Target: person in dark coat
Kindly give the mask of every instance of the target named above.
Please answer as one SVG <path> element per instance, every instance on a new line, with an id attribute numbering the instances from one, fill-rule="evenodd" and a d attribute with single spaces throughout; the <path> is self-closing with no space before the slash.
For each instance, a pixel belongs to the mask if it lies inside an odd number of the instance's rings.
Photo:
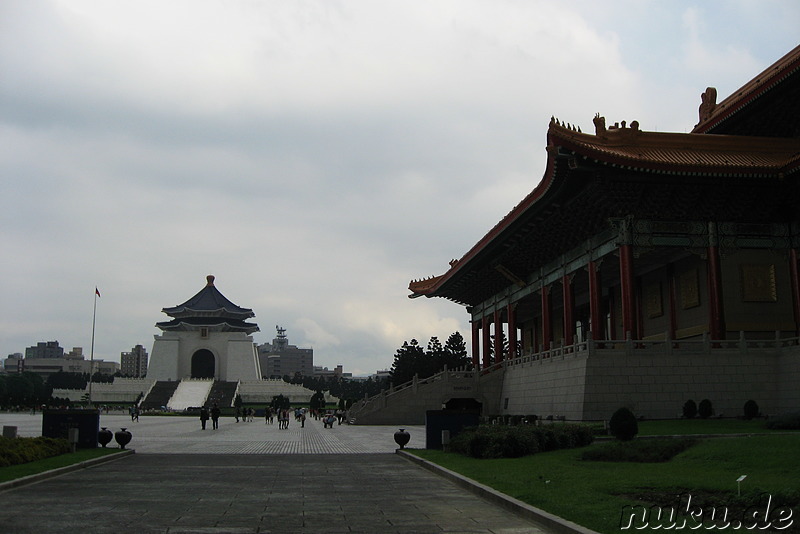
<path id="1" fill-rule="evenodd" d="M 212 408 L 210 413 L 212 421 L 212 428 L 214 429 L 218 429 L 219 420 L 220 414 L 220 410 L 217 404 L 215 403 Z"/>
<path id="2" fill-rule="evenodd" d="M 209 417 L 209 412 L 207 407 L 203 406 L 200 411 L 200 415 L 201 427 L 203 430 L 206 429 L 206 422 L 208 421 Z"/>

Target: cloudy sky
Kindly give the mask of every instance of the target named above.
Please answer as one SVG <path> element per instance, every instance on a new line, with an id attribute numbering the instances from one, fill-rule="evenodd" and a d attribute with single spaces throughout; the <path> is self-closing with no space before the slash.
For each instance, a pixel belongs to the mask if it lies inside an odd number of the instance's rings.
<path id="1" fill-rule="evenodd" d="M 638 120 L 644 130 L 687 132 L 696 124 L 701 92 L 715 85 L 721 100 L 798 44 L 800 3 L 789 1 L 578 1 L 428 0 L 166 1 L 1 0 L 0 11 L 0 356 L 21 351 L 39 341 L 58 340 L 63 347 L 90 347 L 94 290 L 99 287 L 94 357 L 113 361 L 139 343 L 151 350 L 162 308 L 180 304 L 204 287 L 206 274 L 216 274 L 216 285 L 233 303 L 254 309 L 261 332 L 254 334 L 257 344 L 272 340 L 276 324 L 285 327 L 291 344 L 314 349 L 316 364 L 364 375 L 390 366 L 396 349 L 406 340 L 446 339 L 455 330 L 468 337 L 468 316 L 461 306 L 439 299 L 407 299 L 410 280 L 443 273 L 539 182 L 544 171 L 546 129 L 551 114 L 591 132 L 594 113 L 602 113 L 609 123 Z"/>

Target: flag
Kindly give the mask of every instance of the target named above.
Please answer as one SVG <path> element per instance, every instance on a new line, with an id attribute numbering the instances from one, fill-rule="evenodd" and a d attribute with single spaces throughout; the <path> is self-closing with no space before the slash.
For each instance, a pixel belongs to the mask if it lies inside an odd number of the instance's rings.
<path id="1" fill-rule="evenodd" d="M 95 292 L 97 297 L 101 297 L 100 293 L 97 287 L 96 286 Z"/>

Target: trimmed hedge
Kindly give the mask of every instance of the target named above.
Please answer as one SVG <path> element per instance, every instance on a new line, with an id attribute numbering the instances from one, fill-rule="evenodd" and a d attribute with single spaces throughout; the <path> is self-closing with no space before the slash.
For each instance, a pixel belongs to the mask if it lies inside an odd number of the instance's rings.
<path id="1" fill-rule="evenodd" d="M 0 437 L 0 467 L 4 467 L 26 463 L 56 456 L 70 452 L 69 442 L 65 439 L 61 438 L 49 438 L 45 437 L 25 438 L 12 438 Z"/>
<path id="2" fill-rule="evenodd" d="M 592 428 L 584 425 L 568 424 L 555 424 L 544 426 L 522 425 L 516 426 L 494 425 L 483 425 L 465 429 L 451 440 L 450 450 L 471 457 L 483 459 L 494 458 L 515 458 L 558 449 L 579 447 L 589 445 L 593 440 Z"/>
<path id="3" fill-rule="evenodd" d="M 594 461 L 653 463 L 666 462 L 696 444 L 698 440 L 686 438 L 681 439 L 638 440 L 627 442 L 615 441 L 596 446 L 583 452 L 581 456 L 581 460 Z"/>
<path id="4" fill-rule="evenodd" d="M 793 412 L 771 417 L 767 422 L 766 427 L 773 430 L 800 430 L 800 412 Z"/>

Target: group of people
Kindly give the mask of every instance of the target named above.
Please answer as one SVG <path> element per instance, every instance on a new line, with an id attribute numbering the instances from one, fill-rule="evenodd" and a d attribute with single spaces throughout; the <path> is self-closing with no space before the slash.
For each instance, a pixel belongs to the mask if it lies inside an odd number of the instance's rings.
<path id="1" fill-rule="evenodd" d="M 221 411 L 215 402 L 210 410 L 205 406 L 201 407 L 200 414 L 201 428 L 205 431 L 207 422 L 210 418 L 212 422 L 212 429 L 218 429 L 219 425 L 219 419 Z"/>
<path id="2" fill-rule="evenodd" d="M 235 419 L 238 424 L 240 417 L 242 422 L 253 422 L 255 414 L 255 409 L 253 408 L 236 407 L 234 415 Z"/>
<path id="3" fill-rule="evenodd" d="M 275 418 L 278 418 L 279 429 L 288 429 L 291 415 L 293 414 L 296 422 L 300 423 L 301 428 L 305 426 L 306 417 L 309 412 L 306 408 L 297 408 L 293 410 L 286 409 L 274 410 L 268 406 L 265 410 L 265 424 L 273 424 Z M 340 425 L 345 418 L 345 412 L 340 409 L 334 412 L 330 411 L 323 413 L 317 410 L 310 410 L 311 416 L 318 420 L 322 418 L 325 428 L 332 428 L 336 422 Z M 210 410 L 205 406 L 201 408 L 200 413 L 201 429 L 206 429 L 207 420 L 211 419 L 213 430 L 218 428 L 221 411 L 216 402 Z M 254 420 L 255 408 L 243 408 L 237 407 L 234 415 L 236 422 L 250 422 Z"/>

